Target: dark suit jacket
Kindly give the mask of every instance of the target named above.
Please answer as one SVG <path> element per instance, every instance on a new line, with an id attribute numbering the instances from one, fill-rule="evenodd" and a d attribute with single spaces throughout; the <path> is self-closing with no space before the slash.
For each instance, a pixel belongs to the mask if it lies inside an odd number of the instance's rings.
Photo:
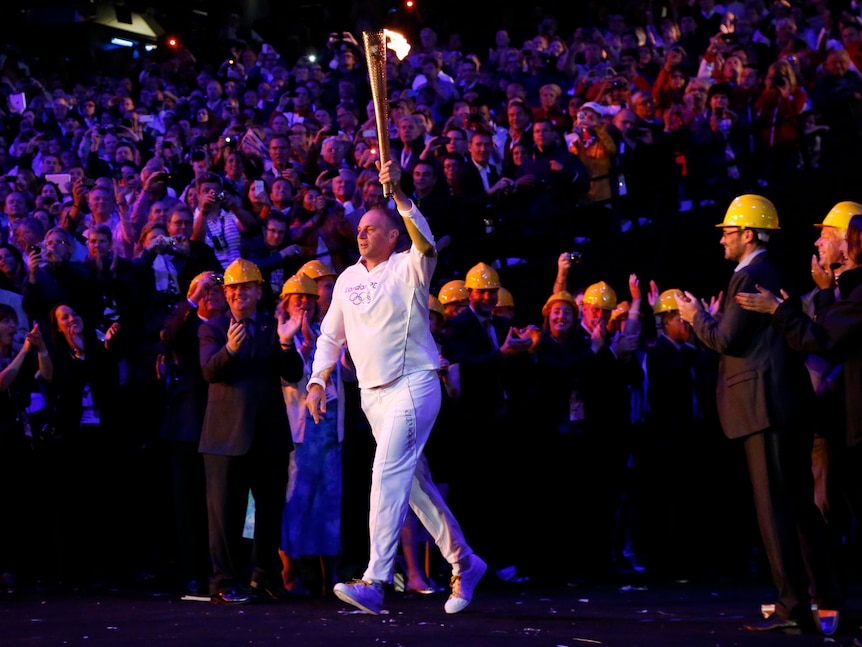
<path id="1" fill-rule="evenodd" d="M 862 334 L 862 268 L 855 268 L 841 273 L 838 281 L 841 298 L 836 301 L 833 290 L 821 290 L 815 296 L 816 322 L 803 312 L 793 300 L 786 300 L 775 312 L 775 323 L 785 332 L 786 338 L 793 349 L 821 354 L 829 360 L 842 362 L 844 375 L 847 445 L 854 446 L 862 442 Z"/>
<path id="2" fill-rule="evenodd" d="M 281 390 L 281 378 L 293 383 L 301 379 L 303 368 L 302 358 L 293 347 L 287 350 L 282 349 L 279 342 L 276 319 L 258 311 L 252 340 L 247 340 L 236 354 L 232 355 L 226 350 L 227 330 L 232 316 L 228 313 L 201 324 L 199 331 L 201 368 L 204 378 L 209 384 L 208 399 L 199 448 L 199 452 L 227 456 L 240 456 L 249 452 L 253 442 L 262 440 L 275 451 L 289 452 L 292 445 L 291 434 Z"/>
<path id="3" fill-rule="evenodd" d="M 719 418 L 727 438 L 740 438 L 771 428 L 805 423 L 805 412 L 811 412 L 814 398 L 810 380 L 801 355 L 791 350 L 779 329 L 774 326 L 770 315 L 743 310 L 736 302 L 735 297 L 738 292 L 756 292 L 757 284 L 778 295 L 782 284 L 778 271 L 765 252 L 753 258 L 748 266 L 734 273 L 725 293 L 723 310 L 718 318 L 713 318 L 705 311 L 700 312 L 693 321 L 694 332 L 704 345 L 720 354 L 716 395 Z"/>
<path id="4" fill-rule="evenodd" d="M 505 364 L 503 356 L 491 343 L 480 320 L 471 309 L 467 308 L 459 314 L 449 319 L 444 334 L 443 354 L 449 361 L 460 365 L 460 371 L 462 395 L 461 403 L 464 407 L 464 415 L 481 416 L 486 412 L 500 413 L 504 404 L 504 388 L 503 373 Z M 509 320 L 494 316 L 492 322 L 499 346 L 504 343 L 509 329 Z"/>

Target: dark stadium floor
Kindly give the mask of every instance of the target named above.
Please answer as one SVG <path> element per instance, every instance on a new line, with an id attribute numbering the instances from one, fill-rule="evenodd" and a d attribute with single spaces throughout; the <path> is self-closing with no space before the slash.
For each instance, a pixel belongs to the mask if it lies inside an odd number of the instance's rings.
<path id="1" fill-rule="evenodd" d="M 505 588 L 481 585 L 472 605 L 460 615 L 449 616 L 442 611 L 445 594 L 426 597 L 388 593 L 383 614 L 376 616 L 362 615 L 334 599 L 299 599 L 287 602 L 226 607 L 205 602 L 183 601 L 177 597 L 140 589 L 81 593 L 40 593 L 28 590 L 0 599 L 0 646 L 89 646 L 207 647 L 281 644 L 308 647 L 319 645 L 386 647 L 490 646 L 571 647 L 594 645 L 618 647 L 760 647 L 832 645 L 850 646 L 858 634 L 862 610 L 862 597 L 856 593 L 835 637 L 747 632 L 741 625 L 758 617 L 760 602 L 769 601 L 771 590 L 766 584 L 748 585 L 615 585 L 575 588 Z"/>

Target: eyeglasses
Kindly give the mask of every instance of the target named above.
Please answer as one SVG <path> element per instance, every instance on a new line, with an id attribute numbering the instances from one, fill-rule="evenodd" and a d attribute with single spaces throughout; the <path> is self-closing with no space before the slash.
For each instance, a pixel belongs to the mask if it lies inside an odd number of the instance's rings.
<path id="1" fill-rule="evenodd" d="M 723 237 L 728 237 L 734 234 L 742 233 L 741 232 L 745 229 L 743 228 L 734 228 L 732 229 L 723 229 Z"/>

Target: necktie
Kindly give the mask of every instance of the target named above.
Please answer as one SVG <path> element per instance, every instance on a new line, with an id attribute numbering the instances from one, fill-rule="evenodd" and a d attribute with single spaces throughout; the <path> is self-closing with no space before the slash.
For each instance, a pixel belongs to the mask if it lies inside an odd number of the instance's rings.
<path id="1" fill-rule="evenodd" d="M 245 327 L 247 338 L 242 347 L 249 357 L 253 357 L 255 353 L 254 332 L 254 321 L 250 318 L 243 318 L 242 321 Z"/>
<path id="2" fill-rule="evenodd" d="M 254 340 L 254 320 L 250 318 L 245 318 L 241 320 L 245 327 L 246 332 L 250 340 Z"/>
<path id="3" fill-rule="evenodd" d="M 493 348 L 498 349 L 499 347 L 495 332 L 493 328 L 491 319 L 489 318 L 484 320 L 484 324 L 485 332 Z"/>

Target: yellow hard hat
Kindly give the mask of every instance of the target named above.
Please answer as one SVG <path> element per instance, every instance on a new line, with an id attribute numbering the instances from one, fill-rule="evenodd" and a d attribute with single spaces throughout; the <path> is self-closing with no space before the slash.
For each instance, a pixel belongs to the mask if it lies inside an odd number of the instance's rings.
<path id="1" fill-rule="evenodd" d="M 469 289 L 497 289 L 501 287 L 499 276 L 496 270 L 485 263 L 481 262 L 468 271 L 465 280 L 465 287 Z"/>
<path id="2" fill-rule="evenodd" d="M 218 284 L 223 283 L 223 276 L 211 271 L 204 271 L 195 276 L 190 283 L 187 293 L 187 298 L 190 298 L 195 291 L 199 283 L 203 280 L 210 277 Z"/>
<path id="3" fill-rule="evenodd" d="M 497 307 L 510 307 L 514 308 L 515 305 L 512 293 L 504 287 L 499 287 L 498 294 Z"/>
<path id="4" fill-rule="evenodd" d="M 226 286 L 243 283 L 252 282 L 263 282 L 263 278 L 257 264 L 242 258 L 238 258 L 229 264 L 224 273 L 224 283 Z"/>
<path id="5" fill-rule="evenodd" d="M 442 304 L 455 303 L 468 300 L 469 296 L 466 290 L 464 280 L 452 280 L 442 286 L 438 294 L 438 298 Z"/>
<path id="6" fill-rule="evenodd" d="M 602 281 L 588 287 L 583 296 L 583 303 L 599 307 L 608 310 L 613 310 L 617 304 L 617 297 L 615 291 L 606 282 Z"/>
<path id="7" fill-rule="evenodd" d="M 329 276 L 336 276 L 335 272 L 331 267 L 316 258 L 305 263 L 298 271 L 315 280 L 321 278 Z"/>
<path id="8" fill-rule="evenodd" d="M 716 227 L 736 227 L 756 229 L 780 229 L 777 212 L 773 203 L 765 197 L 754 194 L 745 194 L 734 199 L 728 208 L 723 222 L 716 225 Z"/>
<path id="9" fill-rule="evenodd" d="M 551 310 L 551 306 L 555 303 L 561 302 L 566 303 L 571 306 L 576 317 L 579 310 L 578 306 L 573 297 L 568 291 L 561 291 L 554 294 L 549 297 L 542 309 L 542 316 L 548 316 Z"/>
<path id="10" fill-rule="evenodd" d="M 848 229 L 850 220 L 853 216 L 862 214 L 862 204 L 850 201 L 843 201 L 834 205 L 821 224 L 816 224 L 815 227 L 834 227 L 844 232 Z"/>
<path id="11" fill-rule="evenodd" d="M 429 295 L 429 305 L 430 311 L 438 313 L 441 317 L 445 316 L 445 311 L 443 305 L 439 299 L 433 295 Z"/>
<path id="12" fill-rule="evenodd" d="M 654 313 L 657 314 L 679 310 L 677 298 L 681 295 L 681 291 L 677 289 L 670 289 L 661 293 L 654 307 Z"/>
<path id="13" fill-rule="evenodd" d="M 291 294 L 307 295 L 309 296 L 318 297 L 317 285 L 315 281 L 302 272 L 299 272 L 287 279 L 284 283 L 279 297 L 282 299 Z"/>

